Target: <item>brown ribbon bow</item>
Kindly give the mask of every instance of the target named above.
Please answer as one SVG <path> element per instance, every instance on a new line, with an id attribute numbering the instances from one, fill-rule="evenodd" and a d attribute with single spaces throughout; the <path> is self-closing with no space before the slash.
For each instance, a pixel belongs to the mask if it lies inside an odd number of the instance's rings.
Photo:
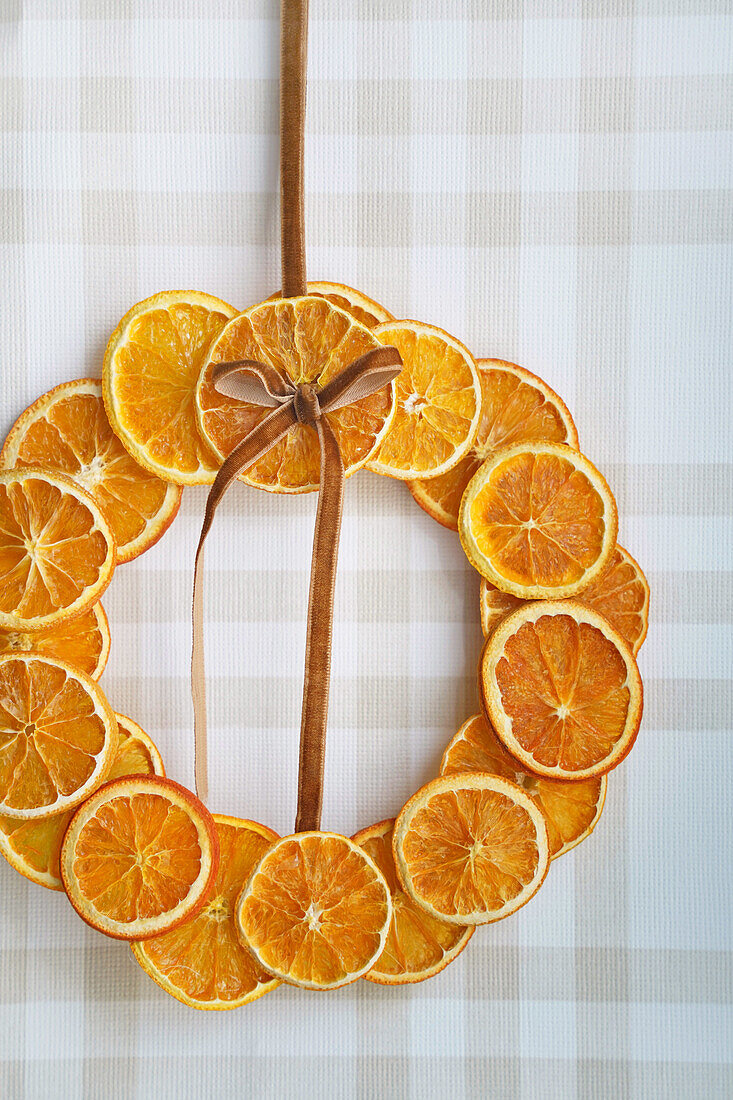
<path id="1" fill-rule="evenodd" d="M 355 360 L 321 389 L 308 383 L 296 386 L 271 365 L 252 360 L 220 363 L 213 370 L 213 385 L 222 395 L 273 409 L 233 450 L 222 465 L 209 492 L 195 563 L 193 597 L 193 638 L 191 678 L 194 713 L 196 791 L 203 800 L 208 796 L 205 676 L 203 634 L 203 547 L 221 497 L 238 474 L 256 462 L 298 422 L 316 428 L 320 446 L 320 482 L 311 567 L 301 729 L 296 832 L 320 828 L 330 669 L 333 601 L 343 497 L 344 469 L 338 441 L 324 413 L 338 409 L 377 392 L 397 377 L 403 364 L 396 347 L 377 347 Z"/>

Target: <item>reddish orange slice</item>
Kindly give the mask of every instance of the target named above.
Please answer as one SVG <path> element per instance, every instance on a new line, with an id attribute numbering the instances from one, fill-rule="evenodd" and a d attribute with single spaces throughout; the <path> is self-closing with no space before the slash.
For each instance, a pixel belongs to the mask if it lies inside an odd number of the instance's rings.
<path id="1" fill-rule="evenodd" d="M 0 631 L 0 654 L 26 653 L 30 652 L 66 661 L 87 674 L 95 681 L 99 679 L 106 665 L 110 647 L 110 633 L 107 617 L 99 601 L 89 610 L 71 620 L 64 620 L 57 626 L 41 631 L 26 632 Z"/>

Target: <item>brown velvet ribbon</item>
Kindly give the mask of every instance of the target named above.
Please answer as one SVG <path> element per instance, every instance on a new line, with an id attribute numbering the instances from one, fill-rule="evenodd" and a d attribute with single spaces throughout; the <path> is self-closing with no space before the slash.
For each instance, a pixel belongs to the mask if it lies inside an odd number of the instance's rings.
<path id="1" fill-rule="evenodd" d="M 296 386 L 271 365 L 251 360 L 220 363 L 213 370 L 213 385 L 222 395 L 273 409 L 232 451 L 219 470 L 209 494 L 196 556 L 193 596 L 193 641 L 191 678 L 194 709 L 196 790 L 202 800 L 208 796 L 204 645 L 203 640 L 203 550 L 219 501 L 236 476 L 256 462 L 296 424 L 305 424 L 316 430 L 320 447 L 320 479 L 311 568 L 301 728 L 296 832 L 319 829 L 322 803 L 324 758 L 330 675 L 333 605 L 343 495 L 344 467 L 337 439 L 325 414 L 358 401 L 388 385 L 401 372 L 401 357 L 395 347 L 377 347 L 358 358 L 321 388 L 306 383 Z"/>

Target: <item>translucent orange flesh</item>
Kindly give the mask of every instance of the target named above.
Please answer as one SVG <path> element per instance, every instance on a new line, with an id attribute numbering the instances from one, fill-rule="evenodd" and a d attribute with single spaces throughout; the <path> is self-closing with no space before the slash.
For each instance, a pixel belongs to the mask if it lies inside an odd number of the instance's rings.
<path id="1" fill-rule="evenodd" d="M 608 756 L 624 732 L 630 701 L 626 665 L 617 647 L 597 628 L 585 623 L 578 624 L 570 615 L 552 615 L 523 625 L 507 641 L 503 655 L 496 665 L 496 675 L 502 706 L 512 723 L 512 733 L 522 748 L 544 767 L 561 767 L 568 771 L 579 771 L 597 764 Z"/>
<path id="2" fill-rule="evenodd" d="M 9 844 L 20 860 L 31 870 L 41 875 L 48 875 L 53 879 L 55 888 L 62 889 L 60 862 L 61 847 L 66 829 L 75 811 L 71 810 L 39 820 L 24 821 L 0 815 L 0 830 L 7 836 Z M 118 748 L 106 780 L 112 780 L 123 776 L 137 774 L 155 774 L 156 770 L 149 749 L 142 740 L 128 734 L 120 724 Z"/>
<path id="3" fill-rule="evenodd" d="M 470 525 L 480 553 L 490 560 L 496 570 L 513 583 L 553 588 L 577 582 L 598 559 L 602 551 L 605 528 L 603 500 L 588 478 L 568 459 L 551 454 L 524 453 L 512 456 L 499 464 L 476 494 L 470 506 Z"/>
<path id="4" fill-rule="evenodd" d="M 40 479 L 30 478 L 22 483 L 0 484 L 0 611 L 27 619 L 46 616 L 71 605 L 90 587 L 97 583 L 109 552 L 108 542 L 102 532 L 96 528 L 95 517 L 87 506 L 75 496 Z"/>
<path id="5" fill-rule="evenodd" d="M 69 621 L 64 621 L 57 627 L 29 633 L 23 632 L 0 631 L 0 654 L 32 651 L 66 661 L 95 678 L 102 672 L 99 663 L 105 648 L 105 639 L 96 612 L 92 609 Z"/>
<path id="6" fill-rule="evenodd" d="M 446 753 L 441 770 L 442 774 L 452 774 L 464 771 L 495 774 L 518 783 L 542 810 L 547 821 L 550 855 L 556 856 L 566 845 L 570 845 L 585 833 L 595 819 L 602 794 L 604 780 L 600 778 L 576 781 L 556 780 L 539 777 L 521 770 L 521 766 L 506 750 L 487 721 L 481 716 L 477 716 L 450 745 Z"/>
<path id="7" fill-rule="evenodd" d="M 403 841 L 402 849 L 416 893 L 440 913 L 467 917 L 478 912 L 498 912 L 525 889 L 535 876 L 539 862 L 536 828 L 526 810 L 501 792 L 485 789 L 458 789 L 434 794 L 425 805 L 416 810 Z"/>
<path id="8" fill-rule="evenodd" d="M 457 531 L 461 499 L 470 479 L 484 460 L 500 449 L 524 442 L 545 441 L 574 444 L 576 440 L 575 433 L 571 434 L 558 406 L 538 388 L 509 370 L 482 368 L 479 361 L 479 375 L 481 383 L 481 414 L 476 438 L 470 454 L 449 471 L 435 478 L 411 482 L 418 500 L 444 524 Z"/>
<path id="9" fill-rule="evenodd" d="M 167 483 L 142 468 L 127 452 L 111 429 L 104 407 L 101 394 L 80 393 L 61 396 L 37 419 L 30 423 L 18 445 L 15 467 L 36 466 L 62 472 L 73 478 L 92 494 L 104 511 L 112 528 L 119 550 L 140 537 L 164 506 L 170 488 Z"/>
<path id="10" fill-rule="evenodd" d="M 392 896 L 393 914 L 384 949 L 370 974 L 392 977 L 419 975 L 440 967 L 447 955 L 454 951 L 467 937 L 467 929 L 438 920 L 425 910 L 419 907 L 401 887 L 396 873 L 392 849 L 393 823 L 386 823 L 381 827 L 376 827 L 367 838 L 361 839 L 357 834 L 356 841 L 374 861 L 386 879 Z"/>
<path id="11" fill-rule="evenodd" d="M 436 469 L 448 462 L 460 447 L 465 444 L 473 429 L 477 399 L 473 373 L 464 355 L 437 335 L 398 327 L 384 327 L 379 333 L 382 343 L 395 345 L 402 356 L 403 368 L 396 381 L 396 409 L 393 421 L 376 457 L 376 461 L 393 469 L 425 471 Z"/>
<path id="12" fill-rule="evenodd" d="M 225 457 L 244 436 L 273 410 L 227 398 L 216 392 L 210 380 L 214 363 L 250 358 L 273 365 L 296 385 L 307 381 L 322 386 L 365 352 L 380 346 L 380 340 L 321 297 L 302 300 L 267 302 L 237 317 L 218 339 L 200 394 L 203 429 L 217 451 Z M 261 487 L 289 491 L 317 488 L 320 478 L 320 449 L 315 428 L 298 424 L 258 462 L 247 470 L 246 479 Z M 325 415 L 337 438 L 346 470 L 362 464 L 372 450 L 392 409 L 391 389 L 385 388 L 372 395 Z"/>
<path id="13" fill-rule="evenodd" d="M 187 812 L 161 795 L 142 793 L 137 795 L 116 797 L 100 806 L 96 814 L 83 825 L 76 841 L 73 868 L 75 878 L 82 896 L 92 902 L 96 911 L 115 921 L 128 922 L 155 917 L 173 910 L 188 894 L 200 871 L 202 855 L 196 826 Z"/>
<path id="14" fill-rule="evenodd" d="M 321 985 L 344 981 L 364 968 L 378 949 L 388 912 L 382 883 L 362 856 L 338 837 L 316 835 L 282 842 L 262 863 L 242 908 L 242 931 L 266 967 L 287 975 L 294 981 Z"/>
<path id="15" fill-rule="evenodd" d="M 126 341 L 116 352 L 114 364 L 114 388 L 118 413 L 123 425 L 156 465 L 192 474 L 202 468 L 213 472 L 218 466 L 205 443 L 199 436 L 196 419 L 195 390 L 201 368 L 211 345 L 229 318 L 225 315 L 202 306 L 181 303 L 143 313 L 132 322 Z"/>
<path id="16" fill-rule="evenodd" d="M 577 598 L 578 602 L 595 609 L 607 619 L 629 645 L 634 653 L 638 652 L 647 629 L 647 614 L 648 586 L 640 570 L 622 549 L 618 547 L 613 552 L 609 566 L 602 576 L 583 589 Z M 484 634 L 488 636 L 507 614 L 528 602 L 500 591 L 484 579 L 481 586 L 481 615 Z"/>
<path id="17" fill-rule="evenodd" d="M 70 677 L 61 669 L 41 661 L 10 661 L 0 663 L 0 795 L 6 806 L 21 810 L 53 805 L 60 795 L 70 796 L 87 782 L 96 767 L 96 757 L 104 750 L 106 735 L 104 723 L 95 710 L 93 701 L 78 681 Z"/>
<path id="18" fill-rule="evenodd" d="M 387 319 L 385 315 L 378 317 L 368 309 L 359 304 L 356 299 L 352 299 L 335 293 L 325 293 L 309 290 L 308 293 L 325 299 L 337 307 L 350 313 L 355 319 L 368 328 L 372 328 Z"/>
<path id="19" fill-rule="evenodd" d="M 273 841 L 243 824 L 239 827 L 217 820 L 217 827 L 221 852 L 218 876 L 209 902 L 199 915 L 173 930 L 145 941 L 140 945 L 142 953 L 156 972 L 186 997 L 198 1002 L 237 1001 L 256 991 L 260 986 L 272 983 L 272 976 L 256 965 L 251 954 L 238 940 L 234 918 L 234 909 L 237 897 L 255 865 Z"/>

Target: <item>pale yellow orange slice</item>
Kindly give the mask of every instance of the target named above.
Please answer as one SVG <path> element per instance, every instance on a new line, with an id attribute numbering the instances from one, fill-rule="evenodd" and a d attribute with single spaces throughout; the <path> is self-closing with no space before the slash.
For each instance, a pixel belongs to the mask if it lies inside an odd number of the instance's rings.
<path id="1" fill-rule="evenodd" d="M 476 363 L 481 385 L 481 413 L 477 434 L 469 453 L 447 473 L 428 480 L 414 480 L 409 482 L 410 491 L 419 505 L 441 524 L 457 531 L 461 498 L 474 473 L 485 460 L 498 450 L 520 443 L 545 440 L 563 443 L 578 448 L 577 432 L 570 413 L 561 398 L 539 377 L 513 363 L 494 359 L 477 359 Z"/>
<path id="2" fill-rule="evenodd" d="M 396 406 L 394 418 L 380 448 L 368 463 L 369 468 L 381 474 L 404 480 L 435 477 L 453 468 L 469 451 L 475 440 L 481 412 L 481 387 L 475 361 L 466 347 L 443 330 L 415 321 L 388 321 L 373 330 L 384 344 L 396 346 L 402 356 L 403 368 L 396 381 Z"/>
<path id="3" fill-rule="evenodd" d="M 537 804 L 516 784 L 496 775 L 466 772 L 437 778 L 420 789 L 401 810 L 394 825 L 393 851 L 396 868 L 402 885 L 415 902 L 439 919 L 459 925 L 492 923 L 515 912 L 536 893 L 545 878 L 550 860 L 546 819 Z"/>
<path id="4" fill-rule="evenodd" d="M 607 785 L 606 776 L 577 781 L 546 779 L 522 770 L 517 760 L 508 753 L 483 715 L 474 715 L 463 724 L 447 747 L 441 762 L 441 774 L 449 775 L 461 772 L 486 772 L 507 778 L 521 786 L 543 811 L 547 824 L 551 860 L 575 847 L 593 831 L 604 807 Z"/>
<path id="5" fill-rule="evenodd" d="M 103 366 L 103 396 L 108 417 L 115 432 L 131 456 L 148 471 L 178 485 L 212 482 L 218 463 L 197 428 L 195 392 L 200 371 L 212 344 L 225 324 L 237 311 L 222 300 L 196 291 L 170 291 L 155 295 L 133 306 L 122 319 L 109 340 Z"/>
<path id="6" fill-rule="evenodd" d="M 94 499 L 82 488 L 66 477 L 43 471 L 27 470 L 0 471 L 0 629 L 20 633 L 56 627 L 66 620 L 81 614 L 97 601 L 110 582 L 115 565 L 116 553 L 114 537 L 106 517 Z"/>
<path id="7" fill-rule="evenodd" d="M 206 807 L 187 789 L 164 777 L 135 775 L 104 784 L 75 812 L 63 840 L 60 863 L 62 880 L 71 904 L 86 923 L 113 938 L 132 940 L 160 934 L 194 917 L 204 906 L 213 888 L 219 863 L 219 844 L 215 824 Z"/>
<path id="8" fill-rule="evenodd" d="M 227 456 L 238 442 L 273 410 L 223 396 L 215 390 L 210 377 L 215 363 L 251 359 L 272 365 L 294 384 L 309 382 L 320 388 L 356 359 L 381 344 L 375 335 L 346 312 L 319 296 L 267 301 L 235 317 L 223 330 L 212 347 L 198 386 L 197 397 L 200 429 L 220 461 Z M 282 493 L 296 493 L 317 490 L 320 479 L 320 450 L 316 430 L 308 425 L 296 424 L 287 435 L 241 475 L 242 479 L 259 488 Z M 365 464 L 387 431 L 394 411 L 394 388 L 392 383 L 376 393 L 325 415 L 337 438 L 347 476 Z"/>
<path id="9" fill-rule="evenodd" d="M 110 769 L 118 745 L 118 733 L 115 715 L 97 683 L 74 667 L 56 659 L 32 654 L 0 655 L 0 813 L 24 820 L 45 818 L 78 805 L 104 780 Z"/>
<path id="10" fill-rule="evenodd" d="M 190 1007 L 207 1010 L 225 1010 L 252 1002 L 277 986 L 279 982 L 255 963 L 251 954 L 238 940 L 234 916 L 235 904 L 243 884 L 249 877 L 254 866 L 278 835 L 258 823 L 220 815 L 214 815 L 220 847 L 219 871 L 209 901 L 197 915 L 170 931 L 132 944 L 134 956 L 149 976 L 169 994 Z"/>
<path id="11" fill-rule="evenodd" d="M 462 952 L 473 932 L 473 926 L 462 927 L 438 920 L 416 903 L 403 889 L 396 874 L 392 849 L 394 819 L 389 819 L 363 829 L 352 838 L 374 861 L 388 883 L 392 900 L 393 914 L 384 949 L 373 967 L 364 975 L 365 979 L 380 984 L 391 985 L 412 984 L 425 980 L 440 972 Z"/>
<path id="12" fill-rule="evenodd" d="M 549 778 L 579 780 L 601 775 L 620 763 L 632 747 L 640 725 L 642 710 L 642 685 L 635 659 L 627 643 L 598 612 L 574 600 L 528 602 L 508 616 L 487 639 L 480 663 L 480 682 L 485 710 L 501 742 L 524 769 Z"/>
<path id="13" fill-rule="evenodd" d="M 237 902 L 236 913 L 238 932 L 259 966 L 283 981 L 309 989 L 330 989 L 345 985 L 365 975 L 375 964 L 385 945 L 393 909 L 386 880 L 372 859 L 353 841 L 333 833 L 308 832 L 292 835 L 276 842 L 257 863 Z"/>
<path id="14" fill-rule="evenodd" d="M 64 660 L 85 673 L 95 680 L 99 679 L 106 665 L 110 647 L 110 632 L 107 618 L 101 603 L 97 602 L 88 610 L 70 620 L 66 618 L 57 626 L 38 631 L 29 632 L 0 630 L 0 654 L 26 653 L 31 652 Z"/>
<path id="15" fill-rule="evenodd" d="M 604 478 L 585 456 L 565 445 L 533 442 L 498 452 L 480 466 L 463 495 L 459 519 L 459 530 L 463 548 L 470 562 L 484 577 L 501 590 L 525 599 L 574 596 L 602 575 L 608 565 L 615 546 L 618 526 L 617 505 Z"/>

